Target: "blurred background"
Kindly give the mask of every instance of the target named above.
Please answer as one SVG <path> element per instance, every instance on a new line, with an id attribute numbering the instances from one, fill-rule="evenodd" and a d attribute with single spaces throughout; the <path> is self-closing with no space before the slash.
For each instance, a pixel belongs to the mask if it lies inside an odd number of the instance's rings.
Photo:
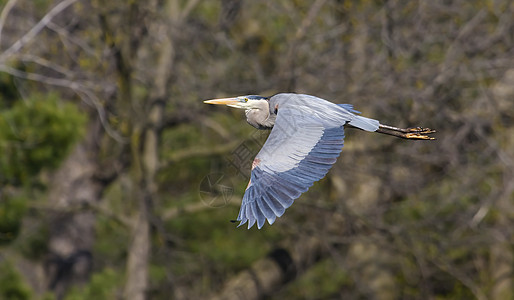
<path id="1" fill-rule="evenodd" d="M 294 1 L 190 0 L 110 1 L 90 0 L 1 0 L 0 27 L 0 299 L 482 299 L 514 299 L 514 2 L 505 0 L 475 1 L 358 1 L 338 0 Z M 338 103 L 351 103 L 366 116 L 397 127 L 422 126 L 438 130 L 435 141 L 410 141 L 348 129 L 342 154 L 332 170 L 289 208 L 284 216 L 260 230 L 239 228 L 229 221 L 236 218 L 253 158 L 268 135 L 246 124 L 243 111 L 203 104 L 204 99 L 251 94 L 269 96 L 281 92 L 307 93 Z"/>

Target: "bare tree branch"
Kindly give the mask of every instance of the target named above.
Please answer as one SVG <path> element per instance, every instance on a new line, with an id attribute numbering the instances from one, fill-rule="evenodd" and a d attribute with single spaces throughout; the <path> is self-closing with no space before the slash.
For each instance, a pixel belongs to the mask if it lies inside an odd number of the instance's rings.
<path id="1" fill-rule="evenodd" d="M 92 56 L 96 56 L 94 49 L 93 49 L 88 45 L 86 43 L 70 34 L 69 32 L 56 24 L 52 22 L 47 23 L 47 27 L 55 32 L 60 35 L 63 39 L 67 40 L 76 45 L 77 45 L 87 53 Z"/>
<path id="2" fill-rule="evenodd" d="M 8 66 L 4 64 L 0 64 L 0 71 L 13 75 L 13 76 L 26 79 L 40 82 L 46 84 L 56 86 L 69 88 L 73 90 L 83 90 L 87 88 L 88 84 L 83 82 L 80 83 L 66 78 L 60 78 L 50 77 L 43 75 L 35 73 L 30 73 L 19 70 Z"/>
<path id="3" fill-rule="evenodd" d="M 2 10 L 1 14 L 0 15 L 0 44 L 2 40 L 2 34 L 3 30 L 7 17 L 11 10 L 16 4 L 16 2 L 19 0 L 9 0 Z"/>
<path id="4" fill-rule="evenodd" d="M 73 72 L 68 69 L 57 64 L 51 61 L 35 55 L 27 54 L 19 54 L 21 55 L 17 55 L 17 59 L 24 62 L 33 63 L 37 64 L 41 66 L 52 70 L 62 74 L 67 78 L 71 78 L 74 75 Z M 28 80 L 29 78 L 24 77 Z M 13 75 L 15 74 L 10 74 Z"/>
<path id="5" fill-rule="evenodd" d="M 76 92 L 84 102 L 92 106 L 97 112 L 102 125 L 105 129 L 107 134 L 120 143 L 127 143 L 127 139 L 122 136 L 111 127 L 107 120 L 105 110 L 97 96 L 91 91 L 93 84 L 89 83 L 80 82 L 64 78 L 58 78 L 50 77 L 35 73 L 29 73 L 4 65 L 0 64 L 0 71 L 5 72 L 17 77 L 40 82 L 45 84 L 68 88 Z M 45 64 L 45 60 L 37 60 L 38 63 Z"/>
<path id="6" fill-rule="evenodd" d="M 8 59 L 14 54 L 16 53 L 39 34 L 39 32 L 51 22 L 54 17 L 55 17 L 68 7 L 79 0 L 64 0 L 57 5 L 53 8 L 33 27 L 21 38 L 17 41 L 9 48 L 7 50 L 0 54 L 0 63 L 4 63 Z"/>

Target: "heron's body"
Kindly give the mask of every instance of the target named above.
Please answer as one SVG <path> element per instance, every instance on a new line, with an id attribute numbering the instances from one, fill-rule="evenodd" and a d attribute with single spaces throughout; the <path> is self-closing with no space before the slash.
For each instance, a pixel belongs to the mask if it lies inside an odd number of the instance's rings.
<path id="1" fill-rule="evenodd" d="M 251 178 L 243 198 L 241 207 L 237 220 L 241 222 L 239 226 L 248 222 L 248 229 L 257 223 L 258 229 L 262 227 L 266 219 L 271 224 L 304 192 L 317 181 L 324 177 L 335 162 L 343 147 L 344 133 L 344 126 L 349 125 L 366 131 L 386 133 L 406 138 L 421 139 L 433 139 L 422 134 L 435 132 L 424 128 L 403 129 L 382 125 L 376 120 L 363 117 L 348 104 L 335 104 L 320 98 L 308 95 L 284 93 L 267 98 L 259 96 L 246 96 L 205 101 L 212 104 L 225 104 L 229 106 L 245 109 L 248 123 L 259 129 L 271 129 L 271 133 L 252 164 Z"/>
<path id="2" fill-rule="evenodd" d="M 279 109 L 292 108 L 305 114 L 309 114 L 313 117 L 317 117 L 321 120 L 325 119 L 334 121 L 343 125 L 347 123 L 361 129 L 368 131 L 376 131 L 379 127 L 378 121 L 355 115 L 356 111 L 348 104 L 342 104 L 338 105 L 320 98 L 308 95 L 287 93 L 281 93 L 268 98 L 257 96 L 247 96 L 255 100 L 257 108 L 247 109 L 246 114 L 248 123 L 258 129 L 271 129 L 275 122 Z"/>

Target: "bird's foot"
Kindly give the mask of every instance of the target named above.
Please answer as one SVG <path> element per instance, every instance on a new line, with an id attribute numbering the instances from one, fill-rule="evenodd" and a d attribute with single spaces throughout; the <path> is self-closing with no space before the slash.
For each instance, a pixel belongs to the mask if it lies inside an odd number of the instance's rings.
<path id="1" fill-rule="evenodd" d="M 418 127 L 402 128 L 395 127 L 387 125 L 380 124 L 377 132 L 394 136 L 407 139 L 426 140 L 435 140 L 435 138 L 428 135 L 437 132 L 429 128 Z"/>
<path id="2" fill-rule="evenodd" d="M 435 138 L 429 136 L 416 133 L 407 133 L 402 136 L 403 137 L 407 139 L 411 139 L 428 140 L 435 140 Z"/>
<path id="3" fill-rule="evenodd" d="M 405 129 L 405 132 L 410 133 L 426 134 L 435 133 L 436 131 L 429 128 L 417 127 L 410 127 Z"/>
<path id="4" fill-rule="evenodd" d="M 411 128 L 406 128 L 406 134 L 402 137 L 409 139 L 433 140 L 435 140 L 435 138 L 427 135 L 429 134 L 437 132 L 436 131 L 429 128 L 417 127 L 409 127 Z"/>

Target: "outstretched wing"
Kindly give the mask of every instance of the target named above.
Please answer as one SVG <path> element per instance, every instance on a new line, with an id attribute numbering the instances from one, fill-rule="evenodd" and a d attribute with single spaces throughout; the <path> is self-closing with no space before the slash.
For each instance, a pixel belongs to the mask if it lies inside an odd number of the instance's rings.
<path id="1" fill-rule="evenodd" d="M 306 191 L 317 181 L 323 178 L 335 162 L 343 147 L 344 132 L 343 125 L 351 120 L 352 115 L 345 111 L 340 114 L 328 115 L 319 110 L 306 106 L 283 105 L 279 109 L 276 121 L 270 135 L 253 162 L 250 182 L 244 195 L 240 211 L 237 220 L 240 221 L 239 227 L 247 222 L 250 229 L 256 222 L 259 229 L 264 225 L 266 218 L 270 225 L 285 212 L 302 193 Z"/>

